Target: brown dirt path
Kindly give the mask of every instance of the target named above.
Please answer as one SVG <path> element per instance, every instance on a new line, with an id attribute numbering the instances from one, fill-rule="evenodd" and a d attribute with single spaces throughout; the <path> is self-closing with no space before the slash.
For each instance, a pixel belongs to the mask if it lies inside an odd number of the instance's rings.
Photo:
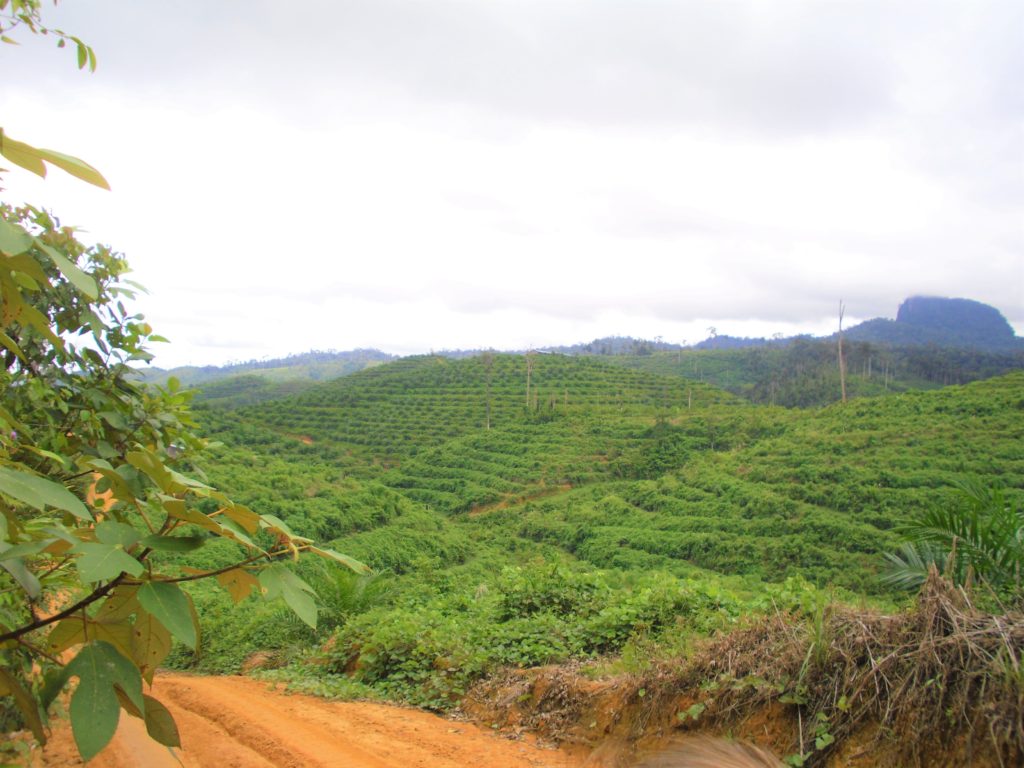
<path id="1" fill-rule="evenodd" d="M 183 768 L 576 768 L 582 761 L 563 751 L 543 748 L 530 741 L 511 741 L 469 723 L 450 721 L 421 711 L 377 704 L 332 702 L 308 696 L 283 694 L 251 678 L 160 675 L 152 693 L 171 710 L 182 734 L 183 748 L 178 752 Z M 92 768 L 172 768 L 179 765 L 167 750 L 149 739 L 140 720 L 122 714 L 118 732 L 109 746 L 88 764 Z M 68 726 L 59 728 L 35 766 L 80 766 Z"/>

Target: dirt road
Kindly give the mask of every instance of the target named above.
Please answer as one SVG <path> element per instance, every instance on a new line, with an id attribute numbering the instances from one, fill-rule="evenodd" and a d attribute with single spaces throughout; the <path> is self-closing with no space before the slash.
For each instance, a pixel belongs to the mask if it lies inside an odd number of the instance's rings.
<path id="1" fill-rule="evenodd" d="M 277 692 L 267 684 L 249 678 L 159 675 L 152 693 L 171 710 L 182 734 L 183 749 L 177 751 L 184 768 L 473 768 L 576 768 L 581 762 L 563 751 L 542 748 L 528 741 L 511 741 L 471 724 L 451 721 L 419 711 L 369 703 L 342 703 Z M 122 714 L 119 729 L 112 743 L 88 765 L 92 768 L 172 768 L 180 766 L 168 750 L 150 741 L 140 720 Z M 58 729 L 37 766 L 81 766 L 67 726 Z"/>

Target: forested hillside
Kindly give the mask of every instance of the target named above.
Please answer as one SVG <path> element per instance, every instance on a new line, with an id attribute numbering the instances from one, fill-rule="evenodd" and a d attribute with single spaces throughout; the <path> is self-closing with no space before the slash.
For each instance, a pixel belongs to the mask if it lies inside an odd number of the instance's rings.
<path id="1" fill-rule="evenodd" d="M 651 354 L 611 357 L 609 361 L 634 368 L 708 382 L 757 403 L 790 407 L 818 407 L 839 401 L 841 396 L 837 345 L 835 340 L 798 338 L 742 348 L 710 349 L 689 349 Z M 967 347 L 943 347 L 924 345 L 898 346 L 847 339 L 844 343 L 848 397 L 870 397 L 913 390 L 925 390 L 990 378 L 1024 368 L 1024 350 L 991 351 Z"/>
<path id="2" fill-rule="evenodd" d="M 254 375 L 275 383 L 298 381 L 325 381 L 393 359 L 394 356 L 375 349 L 357 349 L 343 352 L 314 350 L 285 357 L 232 363 L 221 366 L 182 366 L 170 369 L 151 367 L 137 368 L 139 374 L 146 382 L 163 383 L 173 376 L 185 387 L 206 384 L 230 377 Z"/>

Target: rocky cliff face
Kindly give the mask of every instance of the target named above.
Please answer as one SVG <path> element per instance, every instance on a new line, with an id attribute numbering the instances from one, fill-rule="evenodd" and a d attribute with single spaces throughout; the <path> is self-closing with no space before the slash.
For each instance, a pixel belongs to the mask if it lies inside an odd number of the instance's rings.
<path id="1" fill-rule="evenodd" d="M 1024 340 L 1017 338 L 1012 327 L 1001 313 L 993 307 L 970 299 L 916 296 L 906 299 L 900 306 L 895 320 L 874 319 L 849 329 L 846 335 L 852 340 L 899 344 L 932 344 L 945 347 L 966 347 L 994 351 L 1006 351 L 1024 348 Z"/>

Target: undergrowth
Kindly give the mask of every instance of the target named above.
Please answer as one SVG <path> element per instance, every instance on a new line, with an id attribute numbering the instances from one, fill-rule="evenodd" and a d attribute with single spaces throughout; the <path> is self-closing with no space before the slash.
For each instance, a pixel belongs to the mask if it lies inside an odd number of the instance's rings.
<path id="1" fill-rule="evenodd" d="M 660 743 L 677 731 L 732 735 L 753 739 L 785 756 L 788 765 L 819 766 L 869 755 L 868 764 L 909 766 L 1020 765 L 1024 757 L 1024 674 L 1020 658 L 1024 642 L 1024 615 L 996 615 L 975 609 L 966 593 L 932 573 L 913 608 L 893 614 L 818 600 L 812 591 L 806 608 L 781 609 L 750 619 L 746 625 L 693 642 L 684 656 L 660 657 L 651 665 L 642 664 L 618 677 L 594 681 L 580 663 L 530 670 L 506 669 L 475 686 L 463 700 L 463 708 L 476 718 L 518 731 L 529 730 L 549 739 L 592 747 L 614 743 L 633 751 L 638 744 Z"/>
<path id="2" fill-rule="evenodd" d="M 644 700 L 648 718 L 687 694 L 698 692 L 701 725 L 727 726 L 777 702 L 795 708 L 798 723 L 793 764 L 821 764 L 842 741 L 874 728 L 876 740 L 887 742 L 901 760 L 913 765 L 928 766 L 937 754 L 986 752 L 996 755 L 1003 765 L 1019 765 L 1024 756 L 1024 676 L 1020 651 L 1024 646 L 1024 615 L 993 615 L 976 610 L 964 590 L 951 586 L 933 571 L 912 610 L 886 616 L 833 604 L 800 620 L 779 612 L 749 626 L 717 638 L 681 663 L 663 664 L 641 677 L 638 684 L 655 693 Z"/>

